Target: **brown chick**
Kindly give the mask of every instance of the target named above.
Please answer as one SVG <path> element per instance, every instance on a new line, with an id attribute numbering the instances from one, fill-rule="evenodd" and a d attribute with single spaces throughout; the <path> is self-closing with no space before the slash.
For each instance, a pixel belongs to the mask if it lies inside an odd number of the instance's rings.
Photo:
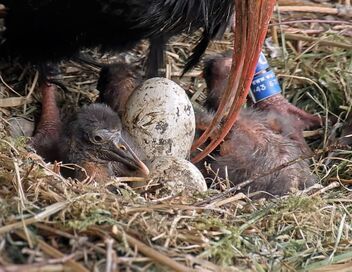
<path id="1" fill-rule="evenodd" d="M 66 163 L 75 164 L 81 167 L 74 170 L 73 177 L 80 179 L 84 179 L 88 175 L 98 182 L 105 182 L 109 177 L 116 176 L 143 176 L 148 175 L 149 170 L 136 153 L 143 155 L 138 150 L 137 146 L 133 144 L 130 135 L 123 129 L 121 121 L 118 115 L 109 106 L 102 104 L 93 104 L 82 108 L 76 113 L 69 117 L 67 121 L 62 125 L 60 119 L 55 97 L 55 88 L 51 86 L 53 88 L 43 90 L 42 112 L 40 121 L 36 132 L 31 142 L 33 146 L 41 156 L 50 161 L 54 158 L 56 160 L 61 160 Z"/>
<path id="2" fill-rule="evenodd" d="M 148 175 L 149 171 L 145 164 L 141 161 L 142 154 L 133 143 L 129 134 L 123 129 L 121 120 L 117 114 L 111 108 L 106 105 L 98 103 L 86 106 L 81 109 L 65 123 L 62 141 L 62 146 L 65 146 L 65 157 L 64 162 L 77 164 L 83 167 L 87 172 L 89 176 L 93 176 L 96 181 L 105 180 L 110 176 L 144 176 Z M 83 175 L 76 173 L 76 177 Z"/>
<path id="3" fill-rule="evenodd" d="M 308 160 L 301 160 L 296 163 L 281 170 L 262 177 L 259 176 L 264 173 L 268 173 L 283 164 L 295 160 L 305 154 L 310 152 L 309 148 L 304 139 L 302 133 L 302 129 L 291 125 L 297 120 L 295 116 L 289 115 L 284 115 L 275 110 L 265 111 L 259 111 L 258 109 L 248 108 L 241 110 L 239 117 L 234 126 L 221 145 L 219 154 L 215 156 L 215 161 L 211 161 L 211 167 L 215 172 L 219 169 L 219 176 L 225 178 L 226 176 L 226 167 L 229 180 L 233 186 L 258 175 L 259 177 L 254 182 L 243 188 L 244 192 L 254 192 L 261 191 L 266 192 L 270 195 L 283 195 L 295 189 L 303 189 L 312 185 L 318 180 L 310 171 Z M 204 70 L 204 74 L 207 84 L 209 97 L 206 103 L 208 111 L 201 113 L 197 111 L 196 121 L 198 129 L 204 130 L 214 117 L 211 112 L 217 106 L 222 95 L 227 78 L 224 73 L 229 71 L 230 64 L 226 58 L 221 57 L 208 61 Z M 258 194 L 257 196 L 266 196 L 263 194 Z"/>
<path id="4" fill-rule="evenodd" d="M 97 84 L 97 88 L 100 93 L 98 102 L 104 103 L 110 106 L 114 111 L 118 113 L 121 118 L 123 115 L 127 101 L 129 97 L 136 88 L 140 85 L 142 81 L 142 77 L 140 72 L 135 66 L 124 63 L 116 63 L 110 65 L 104 66 L 101 70 L 99 79 Z"/>
<path id="5" fill-rule="evenodd" d="M 292 161 L 309 152 L 308 146 L 300 141 L 294 140 L 282 133 L 290 133 L 290 118 L 281 116 L 276 113 L 271 114 L 265 113 L 249 108 L 250 109 L 242 109 L 238 119 L 223 143 L 220 146 L 220 151 L 218 155 L 215 155 L 215 161 L 210 162 L 212 170 L 216 171 L 220 177 L 225 178 L 227 169 L 228 178 L 232 185 L 236 185 L 251 178 L 271 171 L 285 163 Z M 252 183 L 242 190 L 249 193 L 261 191 L 266 192 L 270 195 L 276 195 L 280 196 L 297 189 L 301 190 L 313 185 L 318 179 L 310 172 L 308 160 L 301 160 L 296 163 L 285 168 L 279 171 L 275 171 L 268 175 L 258 178 Z M 278 124 L 282 127 L 288 127 L 285 132 L 277 132 L 273 126 L 273 123 Z M 209 115 L 209 120 L 213 114 L 208 113 L 203 113 L 203 115 Z M 257 196 L 266 196 L 264 193 Z M 208 119 L 203 116 L 203 120 Z"/>

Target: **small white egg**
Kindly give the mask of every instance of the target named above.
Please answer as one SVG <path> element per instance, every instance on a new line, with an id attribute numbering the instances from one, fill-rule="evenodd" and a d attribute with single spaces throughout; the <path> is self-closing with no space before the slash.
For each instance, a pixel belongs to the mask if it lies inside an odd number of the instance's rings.
<path id="1" fill-rule="evenodd" d="M 159 196 L 172 196 L 183 192 L 187 194 L 192 194 L 198 192 L 203 192 L 207 190 L 206 182 L 203 176 L 196 166 L 195 166 L 190 162 L 184 159 L 177 158 L 169 156 L 163 156 L 155 159 L 152 163 L 150 167 L 150 177 L 151 181 L 148 186 L 152 186 L 157 184 L 162 186 L 159 192 Z"/>
<path id="2" fill-rule="evenodd" d="M 148 159 L 152 159 L 156 157 L 168 155 L 180 158 L 187 158 L 195 135 L 195 118 L 192 105 L 184 90 L 177 83 L 165 78 L 153 78 L 144 82 L 142 86 L 133 92 L 127 103 L 126 111 L 123 117 L 123 121 L 126 128 L 135 139 L 137 143 L 146 153 Z"/>

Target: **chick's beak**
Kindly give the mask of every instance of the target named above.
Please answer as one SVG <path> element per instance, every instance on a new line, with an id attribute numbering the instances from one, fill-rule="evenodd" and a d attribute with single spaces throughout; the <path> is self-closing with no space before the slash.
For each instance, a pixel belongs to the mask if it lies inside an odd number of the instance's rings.
<path id="1" fill-rule="evenodd" d="M 130 168 L 138 170 L 145 176 L 148 176 L 150 172 L 148 168 L 141 160 L 136 154 L 121 134 L 121 131 L 113 131 L 105 129 L 102 129 L 95 132 L 96 141 L 101 144 L 97 147 L 101 149 L 100 153 L 104 156 L 104 160 L 108 160 L 122 163 L 124 165 Z"/>
<path id="2" fill-rule="evenodd" d="M 132 167 L 140 170 L 143 175 L 148 176 L 150 171 L 149 170 L 147 166 L 141 161 L 132 149 L 122 137 L 121 136 L 113 139 L 113 144 L 114 148 L 113 152 L 115 153 L 116 157 L 115 156 L 116 161 L 118 161 L 130 167 Z"/>

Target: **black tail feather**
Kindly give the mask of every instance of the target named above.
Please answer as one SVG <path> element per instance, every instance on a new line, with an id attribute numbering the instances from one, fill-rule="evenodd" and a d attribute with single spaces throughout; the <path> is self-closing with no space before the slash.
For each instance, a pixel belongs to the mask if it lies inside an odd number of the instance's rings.
<path id="1" fill-rule="evenodd" d="M 210 42 L 210 39 L 207 37 L 203 37 L 193 50 L 193 52 L 191 56 L 188 59 L 186 63 L 182 74 L 181 77 L 187 72 L 193 68 L 199 62 L 201 58 L 208 46 Z"/>
<path id="2" fill-rule="evenodd" d="M 161 32 L 163 33 L 167 33 L 171 36 L 177 33 L 184 32 L 193 33 L 196 29 L 203 28 L 203 35 L 199 42 L 194 49 L 192 54 L 189 58 L 183 72 L 183 74 L 192 69 L 199 61 L 206 49 L 210 41 L 216 38 L 221 38 L 231 20 L 233 12 L 233 0 L 170 0 L 166 1 L 155 1 L 153 5 L 150 8 L 145 17 L 141 18 L 141 23 L 138 27 L 149 27 L 150 31 L 148 35 L 152 36 L 159 36 Z M 158 65 L 162 65 L 164 63 L 159 62 Z"/>
<path id="3" fill-rule="evenodd" d="M 204 32 L 199 44 L 195 48 L 186 65 L 185 72 L 191 69 L 199 60 L 211 40 L 219 36 L 226 28 L 231 18 L 233 10 L 233 0 L 91 0 L 87 1 L 79 0 L 1 0 L 9 8 L 5 21 L 6 29 L 3 36 L 6 41 L 1 50 L 1 55 L 20 59 L 25 62 L 38 63 L 50 61 L 54 62 L 74 57 L 82 49 L 87 48 L 98 47 L 104 50 L 124 51 L 130 49 L 143 39 L 148 39 L 152 41 L 149 56 L 147 76 L 156 75 L 158 68 L 164 63 L 163 53 L 167 39 L 172 36 L 185 32 L 192 34 L 196 30 L 202 28 Z"/>

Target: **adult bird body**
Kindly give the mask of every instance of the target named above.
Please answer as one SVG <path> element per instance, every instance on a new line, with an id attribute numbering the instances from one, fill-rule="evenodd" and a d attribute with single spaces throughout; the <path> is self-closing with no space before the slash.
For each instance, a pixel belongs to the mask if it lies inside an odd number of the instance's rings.
<path id="1" fill-rule="evenodd" d="M 231 17 L 233 6 L 232 0 L 135 0 L 42 0 L 38 1 L 22 0 L 6 0 L 2 2 L 6 7 L 5 25 L 6 29 L 4 34 L 5 40 L 0 49 L 1 55 L 6 56 L 19 56 L 22 60 L 36 63 L 50 61 L 56 61 L 74 56 L 83 48 L 100 47 L 103 51 L 110 50 L 122 51 L 131 48 L 142 39 L 149 39 L 151 43 L 149 65 L 149 69 L 156 69 L 162 59 L 165 42 L 172 36 L 186 31 L 190 32 L 202 27 L 203 31 L 200 40 L 188 62 L 186 69 L 190 68 L 197 62 L 211 40 L 224 31 Z"/>

